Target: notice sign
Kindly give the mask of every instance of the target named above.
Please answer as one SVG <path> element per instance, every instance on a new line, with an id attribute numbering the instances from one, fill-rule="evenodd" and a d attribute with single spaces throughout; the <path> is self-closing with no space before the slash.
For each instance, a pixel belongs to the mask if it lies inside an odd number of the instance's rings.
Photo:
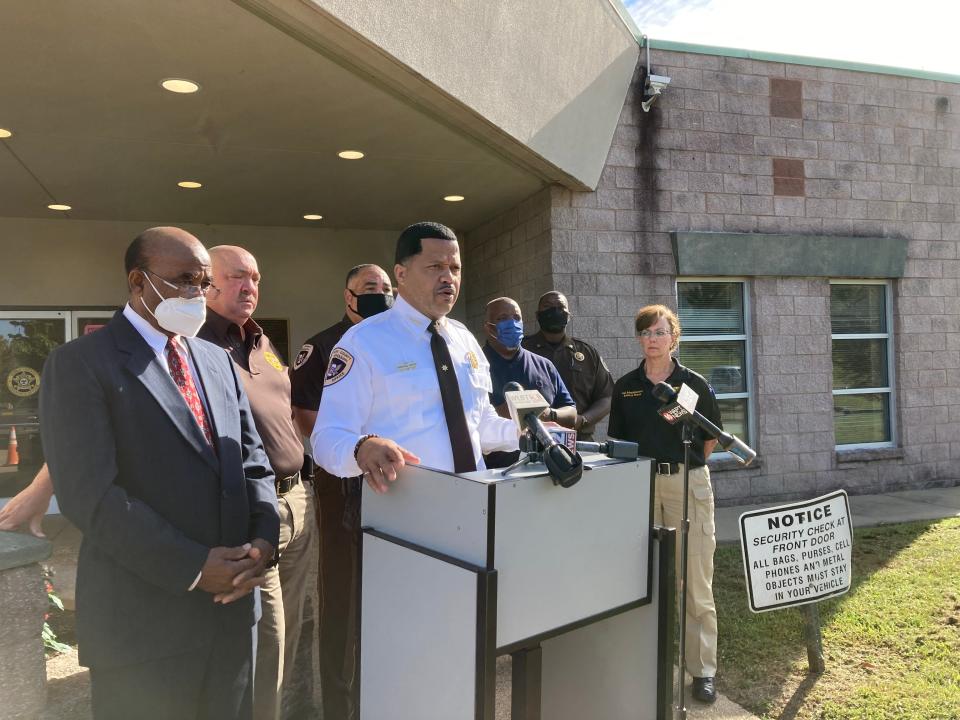
<path id="1" fill-rule="evenodd" d="M 745 513 L 740 516 L 740 524 L 744 566 L 747 579 L 750 608 L 754 613 L 814 602 L 847 592 L 850 586 L 852 543 L 848 498 L 846 492 L 841 490 L 812 500 Z"/>

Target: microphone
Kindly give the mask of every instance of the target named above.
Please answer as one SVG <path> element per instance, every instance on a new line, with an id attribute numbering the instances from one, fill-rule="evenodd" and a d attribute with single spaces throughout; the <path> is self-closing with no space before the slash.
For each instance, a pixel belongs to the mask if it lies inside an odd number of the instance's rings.
<path id="1" fill-rule="evenodd" d="M 725 432 L 700 413 L 695 410 L 698 395 L 684 384 L 679 394 L 666 382 L 660 382 L 655 385 L 652 392 L 655 398 L 666 404 L 658 411 L 666 421 L 673 424 L 679 421 L 689 422 L 699 427 L 718 442 L 724 450 L 730 452 L 742 465 L 749 465 L 756 456 L 756 452 L 737 437 Z"/>
<path id="2" fill-rule="evenodd" d="M 511 416 L 521 429 L 528 430 L 543 448 L 541 452 L 543 461 L 555 483 L 568 488 L 581 480 L 583 469 L 581 456 L 557 441 L 547 429 L 539 418 L 539 414 L 549 406 L 539 392 L 525 390 L 518 382 L 509 382 L 504 385 L 503 392 Z"/>
<path id="3" fill-rule="evenodd" d="M 605 454 L 612 459 L 619 459 L 636 460 L 639 456 L 638 444 L 634 442 L 610 439 L 606 442 L 576 441 L 576 448 L 578 452 L 593 452 L 601 454 Z"/>

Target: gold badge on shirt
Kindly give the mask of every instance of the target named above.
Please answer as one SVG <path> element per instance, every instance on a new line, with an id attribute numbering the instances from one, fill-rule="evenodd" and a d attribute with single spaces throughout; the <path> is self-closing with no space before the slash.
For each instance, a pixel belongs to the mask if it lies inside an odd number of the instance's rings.
<path id="1" fill-rule="evenodd" d="M 574 353 L 574 357 L 576 361 L 581 362 L 585 359 L 585 357 L 584 353 L 578 351 Z"/>
<path id="2" fill-rule="evenodd" d="M 267 362 L 269 364 L 277 370 L 282 372 L 284 368 L 281 360 L 273 353 L 269 351 L 264 351 L 264 358 Z"/>
<path id="3" fill-rule="evenodd" d="M 478 359 L 476 355 L 473 351 L 467 351 L 466 358 L 470 364 L 472 369 L 478 369 L 479 365 Z"/>

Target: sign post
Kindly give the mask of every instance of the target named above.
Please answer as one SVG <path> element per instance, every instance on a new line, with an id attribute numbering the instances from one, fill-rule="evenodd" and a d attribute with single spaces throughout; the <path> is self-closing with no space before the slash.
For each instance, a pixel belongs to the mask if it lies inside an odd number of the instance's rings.
<path id="1" fill-rule="evenodd" d="M 747 582 L 750 610 L 756 613 L 802 605 L 810 671 L 822 672 L 824 668 L 817 601 L 847 593 L 850 586 L 852 571 L 852 531 L 847 493 L 841 490 L 811 500 L 744 513 L 740 517 L 742 553 Z"/>

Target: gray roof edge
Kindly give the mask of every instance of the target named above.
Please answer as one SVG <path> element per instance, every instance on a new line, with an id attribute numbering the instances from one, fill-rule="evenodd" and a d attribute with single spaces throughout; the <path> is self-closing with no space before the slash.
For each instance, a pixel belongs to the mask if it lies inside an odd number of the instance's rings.
<path id="1" fill-rule="evenodd" d="M 773 52 L 705 45 L 647 38 L 651 48 L 672 51 L 752 59 L 757 60 L 863 72 L 955 83 L 960 83 L 960 75 L 940 72 L 896 67 L 849 61 L 785 54 Z"/>

